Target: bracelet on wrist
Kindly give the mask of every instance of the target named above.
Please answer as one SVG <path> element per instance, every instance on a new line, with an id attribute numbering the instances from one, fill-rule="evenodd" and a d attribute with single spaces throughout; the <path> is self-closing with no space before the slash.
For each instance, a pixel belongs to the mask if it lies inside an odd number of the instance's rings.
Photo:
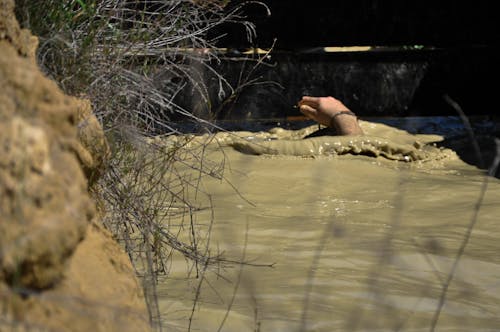
<path id="1" fill-rule="evenodd" d="M 336 117 L 342 115 L 348 115 L 356 117 L 356 114 L 349 110 L 344 110 L 346 111 L 341 111 L 333 115 L 330 119 L 330 127 L 333 127 L 333 122 Z"/>

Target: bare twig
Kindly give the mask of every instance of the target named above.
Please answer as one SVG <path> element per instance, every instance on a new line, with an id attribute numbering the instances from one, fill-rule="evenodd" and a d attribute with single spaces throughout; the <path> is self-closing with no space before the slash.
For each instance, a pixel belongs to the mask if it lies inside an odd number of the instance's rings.
<path id="1" fill-rule="evenodd" d="M 454 259 L 453 264 L 449 272 L 442 288 L 437 308 L 432 319 L 431 324 L 430 331 L 434 331 L 438 323 L 441 312 L 446 300 L 447 291 L 455 275 L 459 262 L 463 255 L 470 239 L 473 230 L 478 220 L 478 216 L 487 190 L 490 177 L 491 174 L 495 174 L 498 168 L 500 161 L 500 157 L 499 155 L 500 147 L 497 139 L 496 141 L 497 147 L 497 153 L 489 172 L 484 176 L 478 198 L 475 204 L 473 214 L 465 233 L 461 244 Z M 446 94 L 444 98 L 460 115 L 469 134 L 479 161 L 483 165 L 483 161 L 478 144 L 467 117 L 459 105 L 448 96 Z"/>

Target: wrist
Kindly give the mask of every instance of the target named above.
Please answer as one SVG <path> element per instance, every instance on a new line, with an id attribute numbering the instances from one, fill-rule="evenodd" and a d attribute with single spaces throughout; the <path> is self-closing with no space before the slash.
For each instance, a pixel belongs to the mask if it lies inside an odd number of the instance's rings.
<path id="1" fill-rule="evenodd" d="M 338 127 L 336 125 L 337 117 L 342 116 L 351 116 L 357 119 L 357 118 L 356 114 L 349 110 L 345 110 L 337 113 L 330 117 L 329 126 L 330 128 L 334 128 Z"/>
<path id="2" fill-rule="evenodd" d="M 344 110 L 333 115 L 330 119 L 330 127 L 334 129 L 338 135 L 363 135 L 363 131 L 359 125 L 357 116 L 353 112 L 348 110 Z"/>

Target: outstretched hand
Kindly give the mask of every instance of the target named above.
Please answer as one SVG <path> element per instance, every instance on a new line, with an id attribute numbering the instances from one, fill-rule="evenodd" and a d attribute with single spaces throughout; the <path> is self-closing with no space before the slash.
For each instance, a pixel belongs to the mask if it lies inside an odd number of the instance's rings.
<path id="1" fill-rule="evenodd" d="M 298 105 L 300 111 L 307 117 L 319 123 L 319 124 L 335 128 L 338 134 L 343 135 L 362 135 L 363 132 L 358 123 L 355 114 L 350 111 L 341 101 L 330 96 L 324 97 L 303 96 Z"/>

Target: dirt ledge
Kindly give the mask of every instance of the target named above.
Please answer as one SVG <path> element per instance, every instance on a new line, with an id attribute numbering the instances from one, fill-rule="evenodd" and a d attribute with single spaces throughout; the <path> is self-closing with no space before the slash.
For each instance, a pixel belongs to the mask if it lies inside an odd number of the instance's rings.
<path id="1" fill-rule="evenodd" d="M 95 205 L 88 192 L 90 176 L 98 174 L 109 151 L 102 131 L 91 111 L 89 103 L 64 94 L 57 85 L 42 74 L 36 64 L 35 55 L 38 40 L 27 30 L 21 28 L 14 17 L 14 0 L 0 0 L 0 106 L 0 331 L 149 331 L 150 327 L 143 293 L 128 257 L 105 229 L 100 226 Z"/>

